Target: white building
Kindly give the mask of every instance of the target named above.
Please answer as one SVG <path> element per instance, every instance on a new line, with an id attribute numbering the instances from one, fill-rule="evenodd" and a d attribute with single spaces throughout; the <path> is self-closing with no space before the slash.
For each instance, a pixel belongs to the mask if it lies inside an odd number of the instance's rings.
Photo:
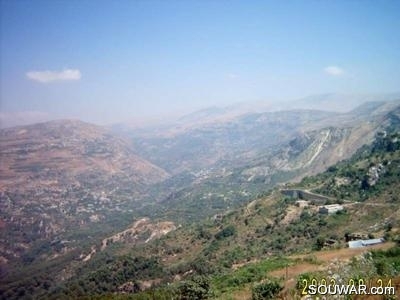
<path id="1" fill-rule="evenodd" d="M 360 240 L 350 241 L 348 242 L 349 248 L 359 248 L 363 247 L 370 246 L 383 243 L 384 241 L 384 239 L 383 238 L 380 238 L 376 239 Z"/>
<path id="2" fill-rule="evenodd" d="M 337 204 L 330 204 L 332 205 L 328 205 L 320 206 L 319 209 L 319 213 L 324 214 L 331 214 L 335 213 L 339 211 L 341 211 L 345 208 L 341 205 Z"/>

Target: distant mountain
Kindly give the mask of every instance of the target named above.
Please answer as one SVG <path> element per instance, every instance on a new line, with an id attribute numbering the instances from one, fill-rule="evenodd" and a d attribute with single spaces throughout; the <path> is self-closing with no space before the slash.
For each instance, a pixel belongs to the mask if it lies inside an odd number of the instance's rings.
<path id="1" fill-rule="evenodd" d="M 159 128 L 153 131 L 149 130 L 144 134 L 132 131 L 134 148 L 138 149 L 138 153 L 142 156 L 165 169 L 174 175 L 184 171 L 195 172 L 212 166 L 222 160 L 227 160 L 234 164 L 239 155 L 255 153 L 266 150 L 270 147 L 287 141 L 305 125 L 322 120 L 335 115 L 335 113 L 305 110 L 286 111 L 246 114 L 229 119 L 207 123 L 199 123 L 195 125 L 181 126 L 181 125 Z"/>
<path id="2" fill-rule="evenodd" d="M 139 207 L 148 187 L 169 177 L 168 173 L 134 153 L 126 142 L 115 137 L 103 128 L 79 121 L 64 120 L 11 128 L 0 130 L 0 216 L 2 225 L 0 229 L 0 256 L 6 261 L 21 258 L 26 261 L 38 259 L 41 252 L 34 247 L 42 242 L 48 243 L 54 239 L 68 240 L 68 247 L 60 247 L 65 250 L 73 248 L 72 240 L 74 235 L 79 235 L 80 231 L 95 228 L 100 221 L 105 232 L 111 215 L 120 215 L 124 208 L 131 213 L 130 222 L 135 212 L 135 206 Z M 36 252 L 36 256 L 25 256 Z"/>
<path id="3" fill-rule="evenodd" d="M 400 100 L 400 92 L 396 93 L 378 94 L 357 94 L 333 93 L 321 94 L 313 95 L 292 101 L 283 102 L 281 108 L 282 109 L 313 109 L 331 111 L 339 112 L 343 113 L 351 111 L 364 103 L 371 102 L 384 102 L 396 100 Z"/>
<path id="4" fill-rule="evenodd" d="M 217 109 L 205 110 L 184 118 L 185 123 L 154 128 L 141 131 L 133 131 L 129 133 L 133 141 L 134 146 L 142 156 L 172 173 L 177 174 L 184 171 L 196 171 L 216 165 L 221 166 L 218 162 L 229 161 L 230 168 L 239 160 L 246 163 L 259 154 L 271 154 L 270 147 L 276 149 L 307 132 L 312 136 L 318 131 L 331 127 L 340 129 L 349 132 L 349 128 L 357 128 L 364 124 L 365 130 L 372 129 L 372 123 L 379 126 L 380 118 L 399 105 L 399 101 L 380 102 L 376 101 L 363 104 L 349 112 L 341 113 L 329 112 L 317 110 L 304 110 L 296 109 L 258 113 L 249 113 L 228 118 L 215 119 L 211 123 L 210 118 L 217 115 L 222 116 L 228 111 L 224 109 Z M 360 128 L 361 139 L 359 143 L 366 143 L 371 140 L 372 132 L 364 136 Z M 358 140 L 356 136 L 347 136 L 352 141 Z M 351 147 L 357 149 L 355 143 L 348 143 Z M 199 122 L 200 117 L 204 117 L 204 122 Z"/>
<path id="5" fill-rule="evenodd" d="M 44 122 L 54 119 L 54 117 L 47 113 L 38 111 L 31 111 L 9 112 L 4 112 L 0 111 L 0 128 L 5 128 L 32 124 Z"/>
<path id="6" fill-rule="evenodd" d="M 207 107 L 179 117 L 153 118 L 147 122 L 135 120 L 131 122 L 119 123 L 111 125 L 110 128 L 114 131 L 120 133 L 125 133 L 134 132 L 142 136 L 147 135 L 152 136 L 156 132 L 160 135 L 181 133 L 183 131 L 192 129 L 196 127 L 231 121 L 237 118 L 250 114 L 296 110 L 315 110 L 340 113 L 348 113 L 352 110 L 357 108 L 365 103 L 378 102 L 388 102 L 395 101 L 400 99 L 400 92 L 394 93 L 370 94 L 328 93 L 312 95 L 302 98 L 291 100 L 290 99 L 274 100 L 245 101 L 226 106 L 217 106 Z"/>
<path id="7" fill-rule="evenodd" d="M 342 114 L 338 114 L 313 122 L 309 122 L 300 128 L 298 133 L 286 144 L 281 144 L 276 150 L 267 155 L 263 154 L 254 161 L 258 161 L 263 156 L 265 158 L 256 164 L 267 166 L 272 170 L 286 171 L 293 172 L 291 171 L 301 170 L 301 176 L 308 174 L 313 174 L 324 171 L 328 167 L 343 159 L 347 159 L 357 151 L 360 147 L 373 141 L 377 132 L 384 130 L 389 126 L 398 125 L 399 121 L 398 113 L 400 109 L 400 101 L 391 101 L 389 102 L 373 102 L 365 103 L 349 112 Z"/>
<path id="8" fill-rule="evenodd" d="M 178 119 L 176 123 L 189 123 L 206 122 L 211 120 L 215 118 L 221 117 L 229 112 L 229 108 L 211 107 L 210 108 L 206 108 L 183 116 Z"/>
<path id="9" fill-rule="evenodd" d="M 179 117 L 152 118 L 151 120 L 139 122 L 137 119 L 130 122 L 118 123 L 108 126 L 112 131 L 126 137 L 132 136 L 145 138 L 164 137 L 168 137 L 180 135 L 202 127 L 207 127 L 218 126 L 223 123 L 233 122 L 238 119 L 248 115 L 268 113 L 276 113 L 295 110 L 299 111 L 306 110 L 330 112 L 333 117 L 329 119 L 327 124 L 335 122 L 336 115 L 334 113 L 344 115 L 364 104 L 373 102 L 377 103 L 390 102 L 394 102 L 400 99 L 400 92 L 395 93 L 379 94 L 344 94 L 335 93 L 319 94 L 293 100 L 284 100 L 280 101 L 274 100 L 245 101 L 226 106 L 217 106 L 207 107 Z"/>
<path id="10" fill-rule="evenodd" d="M 386 102 L 400 99 L 400 92 L 396 93 L 378 94 L 355 94 L 337 93 L 317 94 L 294 100 L 276 101 L 256 101 L 242 102 L 223 107 L 216 106 L 202 109 L 183 116 L 176 120 L 175 124 L 178 125 L 191 127 L 195 125 L 208 123 L 228 121 L 240 116 L 248 114 L 294 110 L 315 110 L 335 112 L 345 113 L 355 109 L 365 103 L 378 102 Z"/>

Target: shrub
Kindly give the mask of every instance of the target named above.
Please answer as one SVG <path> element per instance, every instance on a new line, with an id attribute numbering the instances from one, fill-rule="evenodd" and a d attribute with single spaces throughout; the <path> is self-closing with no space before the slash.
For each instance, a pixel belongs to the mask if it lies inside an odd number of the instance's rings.
<path id="1" fill-rule="evenodd" d="M 275 299 L 277 295 L 283 288 L 281 284 L 275 281 L 269 281 L 267 282 L 261 283 L 253 287 L 252 292 L 252 300 L 271 299 Z"/>
<path id="2" fill-rule="evenodd" d="M 180 296 L 181 299 L 194 300 L 198 300 L 205 299 L 209 298 L 210 294 L 210 286 L 208 278 L 204 276 L 197 276 L 190 280 L 183 282 L 179 288 Z"/>
<path id="3" fill-rule="evenodd" d="M 216 239 L 222 239 L 227 237 L 232 236 L 236 233 L 236 230 L 234 226 L 233 225 L 229 225 L 217 233 L 215 236 Z"/>

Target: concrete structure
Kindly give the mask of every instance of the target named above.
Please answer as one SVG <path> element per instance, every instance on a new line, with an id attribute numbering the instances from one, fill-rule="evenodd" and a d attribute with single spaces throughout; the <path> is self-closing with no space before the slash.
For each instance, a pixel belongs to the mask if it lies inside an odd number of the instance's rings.
<path id="1" fill-rule="evenodd" d="M 295 201 L 295 203 L 297 206 L 302 208 L 303 207 L 307 207 L 309 204 L 310 203 L 306 200 L 299 200 Z"/>
<path id="2" fill-rule="evenodd" d="M 319 209 L 319 213 L 324 214 L 331 214 L 335 213 L 344 209 L 345 208 L 341 205 L 337 204 L 330 204 L 332 205 L 328 205 L 320 206 Z"/>
<path id="3" fill-rule="evenodd" d="M 296 189 L 283 189 L 279 191 L 284 195 L 295 199 L 307 200 L 313 203 L 318 204 L 326 203 L 326 201 L 332 200 L 331 198 L 321 195 L 310 192 L 304 190 Z"/>
<path id="4" fill-rule="evenodd" d="M 384 239 L 383 238 L 379 238 L 377 239 L 360 240 L 350 241 L 348 242 L 349 248 L 358 248 L 370 246 L 383 243 L 384 241 Z"/>

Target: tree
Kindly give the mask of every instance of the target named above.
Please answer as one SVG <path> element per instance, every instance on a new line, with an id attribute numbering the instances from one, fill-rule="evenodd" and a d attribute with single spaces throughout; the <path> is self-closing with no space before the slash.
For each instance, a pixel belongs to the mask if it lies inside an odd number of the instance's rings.
<path id="1" fill-rule="evenodd" d="M 195 300 L 208 299 L 210 295 L 210 288 L 209 279 L 205 276 L 197 276 L 190 280 L 186 281 L 182 283 L 182 284 L 179 288 L 181 299 L 188 300 Z"/>
<path id="2" fill-rule="evenodd" d="M 233 225 L 229 225 L 216 234 L 215 233 L 215 238 L 218 239 L 222 239 L 231 236 L 235 235 L 236 231 L 235 227 Z"/>
<path id="3" fill-rule="evenodd" d="M 325 242 L 325 238 L 324 238 L 320 236 L 319 236 L 316 241 L 315 245 L 315 249 L 317 250 L 321 250 L 324 246 Z"/>
<path id="4" fill-rule="evenodd" d="M 385 226 L 385 230 L 386 232 L 390 232 L 392 230 L 393 226 L 391 222 L 387 223 Z"/>
<path id="5" fill-rule="evenodd" d="M 369 181 L 369 177 L 368 175 L 364 175 L 364 176 L 361 182 L 361 187 L 363 190 L 367 190 L 370 186 Z"/>

